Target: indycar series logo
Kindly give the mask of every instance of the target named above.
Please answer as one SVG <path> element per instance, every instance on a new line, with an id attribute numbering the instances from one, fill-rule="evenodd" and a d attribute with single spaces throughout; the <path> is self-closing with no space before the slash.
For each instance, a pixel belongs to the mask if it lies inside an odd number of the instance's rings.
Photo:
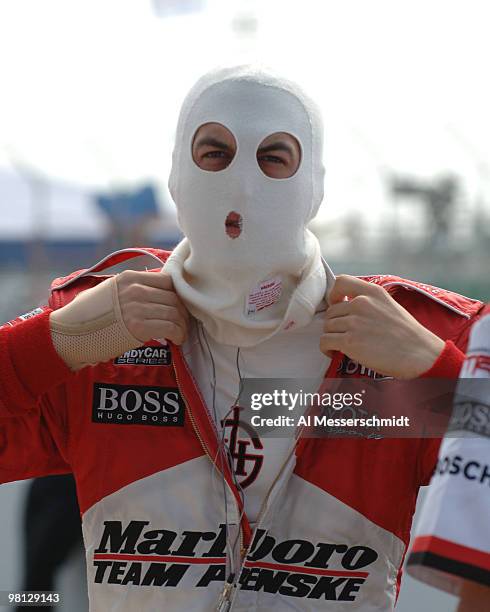
<path id="1" fill-rule="evenodd" d="M 93 557 L 95 583 L 102 584 L 177 587 L 189 573 L 194 587 L 205 588 L 215 581 L 223 582 L 226 578 L 226 528 L 224 524 L 220 525 L 218 531 L 184 531 L 180 534 L 170 530 L 153 528 L 148 521 L 133 520 L 126 525 L 119 521 L 105 521 L 102 535 Z M 278 540 L 260 528 L 256 533 L 243 567 L 239 580 L 241 590 L 259 591 L 291 597 L 333 601 L 355 601 L 362 586 L 369 576 L 369 569 L 378 557 L 378 552 L 367 546 L 352 546 L 340 543 L 312 542 L 302 539 Z"/>
<path id="2" fill-rule="evenodd" d="M 155 366 L 167 366 L 171 364 L 171 352 L 169 344 L 165 346 L 160 345 L 156 346 L 144 346 L 127 351 L 122 355 L 118 357 L 114 360 L 114 365 L 132 365 Z"/>

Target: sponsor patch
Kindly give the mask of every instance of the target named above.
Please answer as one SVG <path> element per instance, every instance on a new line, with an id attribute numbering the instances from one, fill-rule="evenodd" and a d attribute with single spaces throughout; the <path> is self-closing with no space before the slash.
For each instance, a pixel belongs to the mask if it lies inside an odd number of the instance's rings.
<path id="1" fill-rule="evenodd" d="M 435 476 L 442 476 L 446 475 L 455 476 L 459 476 L 471 481 L 488 486 L 490 485 L 490 464 L 478 461 L 476 457 L 470 459 L 466 458 L 461 455 L 456 454 L 439 457 L 435 472 Z"/>
<path id="2" fill-rule="evenodd" d="M 341 363 L 338 365 L 337 374 L 339 374 L 343 377 L 368 377 L 377 380 L 392 380 L 393 377 L 384 375 L 353 360 L 346 356 L 344 356 Z"/>
<path id="3" fill-rule="evenodd" d="M 463 399 L 462 401 L 456 400 L 448 427 L 448 432 L 465 431 L 490 438 L 490 404 L 486 404 L 475 400 L 467 399 Z M 472 379 L 472 383 L 478 379 Z"/>
<path id="4" fill-rule="evenodd" d="M 94 580 L 96 584 L 120 585 L 126 590 L 128 585 L 155 586 L 166 588 L 208 588 L 226 580 L 226 559 L 227 549 L 226 526 L 221 523 L 216 531 L 187 530 L 179 532 L 154 526 L 148 521 L 132 520 L 128 523 L 114 520 L 105 521 L 99 544 L 93 554 Z M 376 550 L 368 546 L 343 543 L 318 542 L 301 539 L 280 540 L 260 528 L 256 533 L 243 565 L 237 578 L 242 590 L 279 595 L 285 601 L 297 602 L 299 598 L 305 600 L 351 602 L 362 600 L 362 591 L 379 556 Z M 312 609 L 306 601 L 301 608 Z M 292 603 L 278 608 L 293 607 Z M 331 608 L 325 603 L 322 608 Z"/>
<path id="5" fill-rule="evenodd" d="M 43 313 L 45 309 L 38 307 L 24 314 L 17 317 L 17 318 L 0 325 L 0 329 L 8 327 L 12 327 L 21 322 L 34 317 Z"/>
<path id="6" fill-rule="evenodd" d="M 127 385 L 120 385 L 105 383 L 94 383 L 93 392 L 92 415 L 92 422 L 101 424 L 154 425 L 152 426 L 182 427 L 184 423 L 185 407 L 183 399 L 178 388 L 174 387 L 162 387 Z"/>
<path id="7" fill-rule="evenodd" d="M 42 308 L 38 307 L 18 317 L 21 320 L 26 320 L 43 313 L 44 312 Z"/>
<path id="8" fill-rule="evenodd" d="M 167 366 L 171 364 L 171 350 L 169 345 L 164 346 L 158 345 L 160 346 L 144 346 L 134 349 L 128 351 L 114 360 L 114 365 L 133 365 L 156 366 Z"/>

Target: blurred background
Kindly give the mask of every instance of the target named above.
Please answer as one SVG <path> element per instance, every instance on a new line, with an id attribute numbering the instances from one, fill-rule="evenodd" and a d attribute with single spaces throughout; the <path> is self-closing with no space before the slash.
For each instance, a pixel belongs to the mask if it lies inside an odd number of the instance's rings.
<path id="1" fill-rule="evenodd" d="M 117 248 L 143 245 L 170 248 L 180 239 L 173 206 L 166 187 L 178 110 L 187 90 L 202 73 L 216 65 L 259 61 L 303 84 L 323 109 L 326 132 L 326 198 L 312 228 L 321 240 L 324 255 L 335 273 L 392 273 L 441 286 L 481 299 L 490 300 L 490 90 L 486 85 L 490 47 L 488 35 L 489 6 L 485 0 L 448 3 L 437 0 L 301 0 L 124 0 L 1 0 L 0 11 L 0 318 L 6 321 L 46 300 L 50 278 L 90 265 Z M 0 486 L 0 589 L 15 589 L 22 584 L 23 514 L 30 483 L 18 483 Z M 56 587 L 66 592 L 66 610 L 86 610 L 84 563 L 79 542 L 67 551 L 67 561 L 56 574 Z M 405 578 L 397 610 L 454 611 L 455 599 Z"/>

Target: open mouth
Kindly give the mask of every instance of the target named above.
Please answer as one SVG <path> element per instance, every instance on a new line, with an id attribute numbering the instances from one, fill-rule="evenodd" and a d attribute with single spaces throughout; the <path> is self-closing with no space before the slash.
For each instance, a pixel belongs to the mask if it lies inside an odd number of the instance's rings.
<path id="1" fill-rule="evenodd" d="M 238 237 L 241 233 L 242 229 L 242 217 L 239 213 L 232 211 L 227 216 L 225 222 L 225 229 L 226 233 L 230 238 L 234 239 Z"/>

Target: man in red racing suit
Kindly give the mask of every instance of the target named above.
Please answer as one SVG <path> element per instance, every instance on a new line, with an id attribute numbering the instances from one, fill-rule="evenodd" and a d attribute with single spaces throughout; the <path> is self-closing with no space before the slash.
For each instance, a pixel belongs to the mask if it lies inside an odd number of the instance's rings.
<path id="1" fill-rule="evenodd" d="M 320 438 L 261 438 L 244 427 L 238 414 L 242 373 L 245 378 L 377 378 L 458 377 L 468 330 L 482 304 L 437 288 L 391 276 L 335 277 L 322 260 L 318 239 L 307 229 L 323 198 L 322 124 L 314 104 L 295 84 L 251 67 L 216 70 L 200 79 L 185 99 L 180 116 L 169 184 L 185 237 L 170 254 L 153 250 L 125 249 L 91 269 L 54 282 L 48 304 L 0 328 L 0 477 L 2 482 L 65 472 L 74 473 L 83 523 L 91 611 L 186 611 L 391 610 L 394 606 L 418 488 L 428 482 L 436 460 L 438 441 L 426 439 Z M 105 279 L 94 274 L 143 252 L 159 262 L 155 272 L 128 271 Z"/>
<path id="2" fill-rule="evenodd" d="M 212 421 L 178 346 L 149 340 L 143 348 L 106 363 L 72 373 L 54 350 L 49 327 L 49 314 L 106 277 L 94 276 L 85 271 L 54 281 L 49 304 L 0 327 L 1 356 L 0 368 L 1 397 L 0 480 L 4 482 L 72 471 L 75 475 L 84 531 L 91 610 L 212 610 L 223 588 L 226 547 L 223 490 L 212 485 L 217 441 Z M 246 515 L 241 517 L 242 500 L 227 468 L 228 526 L 240 530 L 241 575 L 233 605 L 234 610 L 330 609 L 361 610 L 390 609 L 394 603 L 419 485 L 428 484 L 435 464 L 439 441 L 431 439 L 337 439 L 302 439 L 275 484 L 253 535 Z M 447 342 L 443 351 L 427 376 L 457 376 L 469 329 L 483 304 L 440 289 L 390 276 L 364 278 L 367 282 L 378 284 L 425 326 Z M 97 419 L 97 408 L 104 393 L 106 398 L 132 399 L 131 408 L 144 404 L 145 396 L 164 405 L 165 399 L 179 406 L 176 426 L 100 424 Z M 375 377 L 376 373 L 343 355 L 333 360 L 326 377 Z M 104 262 L 105 267 L 142 253 L 137 249 L 119 253 Z M 146 251 L 164 260 L 168 254 L 150 249 Z M 147 414 L 161 419 L 162 412 Z"/>

